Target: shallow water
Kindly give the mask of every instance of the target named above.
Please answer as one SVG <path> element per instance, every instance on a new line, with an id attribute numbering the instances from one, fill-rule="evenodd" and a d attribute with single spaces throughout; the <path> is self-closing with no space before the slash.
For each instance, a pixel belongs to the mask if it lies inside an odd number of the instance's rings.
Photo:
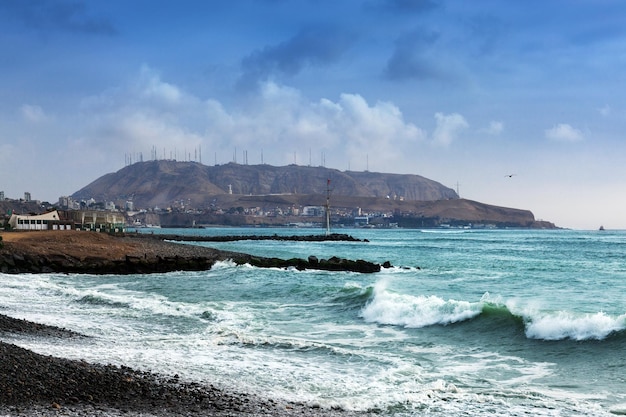
<path id="1" fill-rule="evenodd" d="M 389 261 L 396 267 L 372 274 L 262 269 L 222 262 L 209 271 L 127 276 L 52 275 L 0 275 L 0 313 L 63 327 L 94 336 L 88 340 L 35 340 L 21 336 L 7 336 L 3 339 L 43 353 L 104 363 L 126 364 L 136 368 L 179 375 L 188 380 L 207 381 L 242 391 L 354 410 L 378 410 L 387 415 L 534 415 L 545 416 L 614 415 L 626 411 L 626 232 L 486 230 L 346 230 L 369 243 L 244 241 L 201 245 L 279 258 L 336 256 L 379 262 Z M 223 235 L 242 234 L 310 234 L 323 232 L 315 229 L 218 229 L 162 230 L 167 233 Z"/>

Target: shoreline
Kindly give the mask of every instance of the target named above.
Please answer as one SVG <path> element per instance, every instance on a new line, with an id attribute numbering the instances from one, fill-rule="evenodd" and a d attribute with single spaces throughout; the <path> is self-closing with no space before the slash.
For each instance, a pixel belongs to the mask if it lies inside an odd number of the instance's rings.
<path id="1" fill-rule="evenodd" d="M 111 235 L 103 233 L 80 231 L 21 231 L 0 233 L 4 245 L 0 249 L 0 272 L 13 274 L 28 273 L 72 273 L 95 274 L 134 274 L 163 273 L 183 270 L 190 271 L 209 270 L 218 261 L 232 260 L 239 265 L 247 263 L 257 267 L 295 268 L 300 270 L 311 269 L 368 273 L 378 272 L 383 267 L 388 268 L 392 266 L 387 262 L 382 265 L 362 260 L 350 260 L 334 257 L 323 261 L 311 255 L 306 259 L 296 258 L 288 259 L 270 258 L 235 252 L 224 251 L 201 246 L 166 241 L 158 235 L 134 234 Z M 169 235 L 166 239 L 176 239 L 181 242 L 193 240 L 202 242 L 202 238 L 191 239 L 183 236 Z"/>
<path id="2" fill-rule="evenodd" d="M 367 413 L 323 409 L 302 403 L 279 401 L 245 393 L 235 393 L 212 385 L 185 381 L 177 375 L 170 376 L 154 374 L 148 371 L 138 371 L 126 366 L 103 365 L 39 354 L 1 340 L 4 334 L 23 334 L 32 337 L 88 337 L 69 330 L 35 323 L 0 314 L 0 401 L 0 414 L 31 416 L 65 415 L 72 416 L 267 416 L 283 417 L 295 414 L 314 417 L 329 416 L 366 416 Z"/>
<path id="3" fill-rule="evenodd" d="M 4 341 L 4 335 L 16 335 L 28 337 L 62 338 L 89 337 L 66 329 L 36 323 L 0 314 L 0 415 L 14 415 L 35 417 L 64 415 L 69 416 L 135 417 L 158 416 L 266 416 L 284 417 L 296 415 L 316 417 L 327 416 L 365 416 L 369 413 L 323 409 L 313 404 L 290 402 L 222 389 L 213 385 L 185 381 L 177 375 L 169 376 L 135 370 L 126 366 L 104 365 L 43 355 Z M 181 270 L 209 269 L 218 261 L 231 259 L 238 263 L 249 263 L 264 267 L 321 267 L 322 261 L 314 259 L 279 260 L 154 239 L 138 239 L 127 236 L 113 236 L 92 232 L 62 231 L 1 233 L 3 246 L 0 250 L 0 272 L 17 274 L 53 272 L 70 273 L 145 273 Z M 337 259 L 332 267 L 336 270 L 348 270 L 355 265 L 375 266 L 380 271 L 380 265 L 365 262 Z"/>

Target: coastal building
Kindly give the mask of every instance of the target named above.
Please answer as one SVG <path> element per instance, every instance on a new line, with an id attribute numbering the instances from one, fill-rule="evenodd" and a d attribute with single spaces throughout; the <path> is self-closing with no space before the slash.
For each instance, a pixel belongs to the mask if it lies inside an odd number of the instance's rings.
<path id="1" fill-rule="evenodd" d="M 357 227 L 364 227 L 369 225 L 369 216 L 355 216 L 354 219 L 354 225 Z"/>
<path id="2" fill-rule="evenodd" d="M 58 200 L 58 206 L 63 209 L 78 209 L 80 208 L 80 204 L 72 199 L 70 196 L 60 196 Z"/>
<path id="3" fill-rule="evenodd" d="M 0 191 L 0 201 L 4 201 L 5 199 L 5 195 L 4 191 Z"/>
<path id="4" fill-rule="evenodd" d="M 122 214 L 102 211 L 60 211 L 55 210 L 43 214 L 33 215 L 26 215 L 12 214 L 9 220 L 10 227 L 15 230 L 87 230 L 101 232 L 121 232 L 125 230 L 125 219 Z"/>
<path id="5" fill-rule="evenodd" d="M 71 221 L 74 225 L 75 229 L 80 230 L 85 230 L 101 232 L 120 232 L 124 231 L 126 222 L 123 214 L 116 212 L 93 210 L 72 210 L 72 211 L 63 212 L 67 219 Z"/>
<path id="6" fill-rule="evenodd" d="M 31 197 L 31 193 L 29 192 L 25 192 L 24 195 L 24 201 L 26 202 L 30 202 L 32 198 Z"/>
<path id="7" fill-rule="evenodd" d="M 72 224 L 61 220 L 60 216 L 58 211 L 54 210 L 43 214 L 35 215 L 24 215 L 12 214 L 9 220 L 9 224 L 13 230 L 68 230 L 72 229 Z"/>
<path id="8" fill-rule="evenodd" d="M 324 207 L 320 206 L 305 206 L 302 211 L 302 216 L 318 216 L 316 217 L 322 216 L 325 212 L 325 211 Z"/>

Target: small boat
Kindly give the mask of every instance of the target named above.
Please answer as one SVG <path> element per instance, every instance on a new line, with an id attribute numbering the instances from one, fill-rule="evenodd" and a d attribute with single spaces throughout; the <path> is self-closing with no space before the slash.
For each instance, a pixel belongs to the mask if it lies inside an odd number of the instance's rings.
<path id="1" fill-rule="evenodd" d="M 604 231 L 605 229 L 603 225 L 602 224 L 599 228 L 599 231 Z"/>

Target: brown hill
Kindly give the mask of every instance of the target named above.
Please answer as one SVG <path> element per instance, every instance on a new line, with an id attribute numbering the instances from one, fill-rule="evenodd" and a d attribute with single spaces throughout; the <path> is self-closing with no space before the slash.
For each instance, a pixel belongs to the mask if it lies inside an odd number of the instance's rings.
<path id="1" fill-rule="evenodd" d="M 445 224 L 452 226 L 466 226 L 471 224 L 475 227 L 485 227 L 489 225 L 501 227 L 542 228 L 555 228 L 554 224 L 536 220 L 532 212 L 528 210 L 496 206 L 465 199 L 455 199 L 432 201 L 412 201 L 383 198 L 365 197 L 351 197 L 332 195 L 329 201 L 334 222 L 343 222 L 350 224 L 351 218 L 342 219 L 338 213 L 350 213 L 360 207 L 364 212 L 374 216 L 370 221 L 381 226 L 397 223 L 402 227 L 436 227 Z M 174 212 L 160 215 L 160 224 L 164 226 L 182 226 L 189 227 L 193 224 L 223 224 L 235 226 L 254 225 L 279 225 L 306 221 L 315 222 L 323 222 L 324 218 L 310 218 L 299 216 L 287 216 L 265 217 L 222 214 L 218 216 L 211 212 L 192 215 Z M 247 209 L 256 207 L 266 211 L 277 207 L 287 211 L 290 207 L 324 206 L 326 202 L 325 195 L 299 195 L 293 194 L 258 196 L 248 196 L 223 194 L 215 197 L 212 204 L 220 208 L 240 208 Z"/>
<path id="2" fill-rule="evenodd" d="M 293 208 L 325 205 L 327 189 L 331 195 L 330 207 L 335 220 L 350 224 L 350 215 L 359 209 L 387 223 L 393 222 L 405 227 L 432 227 L 448 224 L 455 226 L 471 224 L 485 226 L 554 228 L 553 223 L 537 222 L 531 211 L 495 206 L 460 198 L 453 190 L 437 182 L 420 176 L 364 172 L 340 171 L 323 167 L 298 166 L 242 165 L 231 163 L 225 165 L 207 166 L 194 162 L 182 162 L 161 160 L 137 163 L 101 177 L 71 196 L 77 200 L 94 198 L 98 202 L 114 202 L 121 207 L 131 199 L 136 208 L 175 208 L 170 212 L 158 214 L 149 213 L 150 218 L 141 218 L 143 222 L 168 226 L 191 226 L 195 224 L 258 225 L 275 225 L 296 222 L 316 222 L 318 219 L 304 219 L 293 212 Z"/>
<path id="3" fill-rule="evenodd" d="M 208 206 L 216 196 L 225 194 L 242 195 L 270 195 L 274 194 L 325 195 L 328 179 L 334 196 L 359 197 L 379 197 L 395 199 L 432 201 L 459 198 L 453 190 L 435 181 L 416 175 L 406 175 L 364 172 L 342 171 L 329 168 L 291 165 L 280 167 L 268 165 L 242 165 L 231 163 L 225 165 L 207 166 L 194 162 L 181 162 L 164 160 L 135 163 L 114 173 L 105 175 L 73 194 L 72 198 L 85 200 L 93 198 L 97 201 L 111 201 L 121 205 L 128 200 L 132 200 L 136 208 L 169 207 L 182 200 L 189 206 L 200 208 Z"/>

